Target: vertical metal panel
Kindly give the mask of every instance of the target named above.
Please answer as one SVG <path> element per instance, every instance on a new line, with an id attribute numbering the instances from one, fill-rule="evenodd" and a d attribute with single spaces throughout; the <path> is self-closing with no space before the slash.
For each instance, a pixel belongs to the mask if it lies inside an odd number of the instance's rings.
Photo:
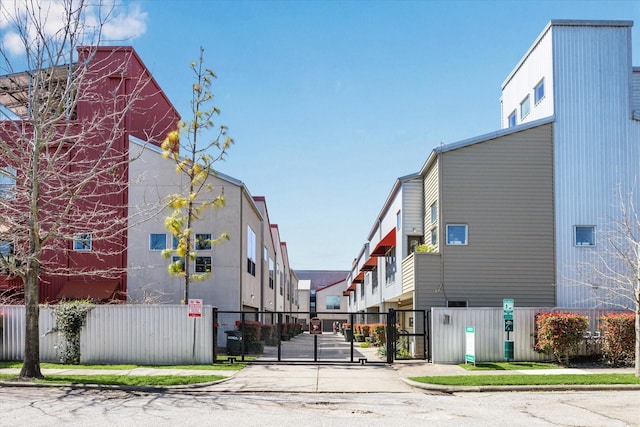
<path id="1" fill-rule="evenodd" d="M 6 360 L 15 361 L 22 360 L 24 356 L 25 340 L 25 306 L 8 305 L 10 306 L 0 306 L 0 313 L 2 313 L 3 325 L 3 335 L 0 345 L 0 360 Z M 48 307 L 41 307 L 39 318 L 40 342 L 40 360 L 46 362 L 55 362 L 59 361 L 58 350 L 59 340 L 58 333 L 52 332 L 54 328 L 55 324 L 51 311 Z"/>
<path id="2" fill-rule="evenodd" d="M 588 263 L 591 255 L 588 248 L 574 246 L 573 226 L 578 225 L 595 225 L 597 233 L 607 229 L 612 220 L 620 216 L 618 193 L 628 195 L 637 178 L 640 150 L 637 131 L 638 123 L 631 120 L 631 62 L 630 27 L 604 27 L 600 26 L 564 27 L 554 27 L 554 62 L 556 109 L 556 122 L 554 140 L 555 168 L 557 278 L 557 305 L 572 307 L 593 307 L 600 303 L 589 287 L 580 285 L 579 264 Z M 635 191 L 636 205 L 640 193 Z"/>
<path id="3" fill-rule="evenodd" d="M 640 110 L 640 68 L 634 67 L 632 77 L 632 110 L 637 111 L 635 110 Z"/>

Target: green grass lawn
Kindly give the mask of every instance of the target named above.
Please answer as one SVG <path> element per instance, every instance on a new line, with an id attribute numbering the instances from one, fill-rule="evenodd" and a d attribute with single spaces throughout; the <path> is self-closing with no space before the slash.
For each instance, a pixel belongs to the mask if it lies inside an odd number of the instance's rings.
<path id="1" fill-rule="evenodd" d="M 138 368 L 151 368 L 163 370 L 170 369 L 193 370 L 205 370 L 218 371 L 222 370 L 235 371 L 243 369 L 247 363 L 237 362 L 235 363 L 217 363 L 213 365 L 160 365 L 156 366 L 129 364 L 106 365 L 102 364 L 97 365 L 87 364 L 73 365 L 53 363 L 40 363 L 41 369 L 80 369 L 103 370 L 105 374 L 83 375 L 75 375 L 49 374 L 43 379 L 34 381 L 38 383 L 51 384 L 84 384 L 142 386 L 167 386 L 205 383 L 227 378 L 224 376 L 215 374 L 207 375 L 152 375 L 146 376 L 109 374 L 109 370 L 132 370 Z M 15 368 L 19 370 L 22 366 L 22 362 L 0 362 L 0 368 Z M 0 374 L 0 381 L 15 381 L 19 379 L 16 374 Z M 226 355 L 217 359 L 222 362 L 226 362 Z M 245 356 L 245 360 L 252 359 Z"/>
<path id="2" fill-rule="evenodd" d="M 640 384 L 640 379 L 632 374 L 587 374 L 581 375 L 571 374 L 549 375 L 534 375 L 520 374 L 518 375 L 477 375 L 455 376 L 439 376 L 411 377 L 410 380 L 422 383 L 430 384 L 456 386 L 483 386 L 506 385 L 601 385 L 626 384 Z"/>

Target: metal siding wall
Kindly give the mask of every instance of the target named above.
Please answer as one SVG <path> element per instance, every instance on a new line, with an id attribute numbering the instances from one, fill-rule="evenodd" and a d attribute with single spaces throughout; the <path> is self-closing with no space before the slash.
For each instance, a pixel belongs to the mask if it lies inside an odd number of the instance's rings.
<path id="1" fill-rule="evenodd" d="M 435 161 L 424 177 L 423 189 L 424 193 L 423 201 L 424 200 L 423 220 L 424 222 L 424 237 L 425 243 L 431 244 L 430 234 L 434 224 L 431 223 L 430 209 L 431 205 L 435 202 L 439 203 L 439 178 L 440 156 L 438 156 L 438 160 Z M 438 217 L 435 226 L 439 224 L 440 219 L 438 212 Z"/>
<path id="2" fill-rule="evenodd" d="M 421 178 L 416 178 L 404 183 L 403 188 L 403 199 L 404 209 L 403 219 L 404 221 L 403 228 L 405 235 L 423 235 L 424 210 L 423 205 L 423 183 Z M 408 256 L 406 245 L 402 249 L 403 256 Z M 414 227 L 416 231 L 413 231 Z"/>
<path id="3" fill-rule="evenodd" d="M 634 69 L 632 76 L 632 110 L 640 110 L 640 69 Z"/>
<path id="4" fill-rule="evenodd" d="M 431 339 L 433 363 L 455 364 L 465 362 L 465 326 L 475 326 L 475 354 L 477 362 L 496 361 L 503 361 L 503 343 L 507 335 L 504 331 L 502 308 L 477 308 L 471 309 L 437 308 L 432 308 Z M 510 333 L 510 339 L 514 341 L 514 356 L 516 361 L 536 361 L 553 360 L 550 356 L 534 351 L 535 315 L 541 312 L 564 312 L 568 311 L 588 316 L 590 324 L 589 329 L 591 333 L 598 331 L 599 317 L 612 310 L 598 309 L 575 309 L 539 307 L 520 308 L 516 306 L 514 312 L 514 332 Z M 588 354 L 589 350 L 583 342 L 579 351 L 581 355 Z M 451 316 L 449 325 L 443 325 L 444 314 Z"/>
<path id="5" fill-rule="evenodd" d="M 589 261 L 589 249 L 574 247 L 573 230 L 574 225 L 596 225 L 596 233 L 605 229 L 610 222 L 620 214 L 618 192 L 619 184 L 623 194 L 628 194 L 637 177 L 640 154 L 636 128 L 638 124 L 631 120 L 631 52 L 629 27 L 554 27 L 554 60 L 556 111 L 555 144 L 556 247 L 557 253 L 557 305 L 572 307 L 593 307 L 599 303 L 588 286 L 579 286 L 578 266 Z M 640 193 L 635 192 L 636 206 Z"/>
<path id="6" fill-rule="evenodd" d="M 81 363 L 94 363 L 177 364 L 208 364 L 212 362 L 212 307 L 203 307 L 202 318 L 188 318 L 186 305 L 99 305 L 92 309 L 81 332 Z M 0 360 L 22 360 L 24 352 L 24 306 L 0 306 L 0 312 L 4 313 L 4 336 L 0 353 Z M 56 325 L 50 309 L 41 307 L 40 318 L 40 357 L 43 362 L 58 362 L 57 349 L 60 338 L 58 333 L 44 334 Z"/>

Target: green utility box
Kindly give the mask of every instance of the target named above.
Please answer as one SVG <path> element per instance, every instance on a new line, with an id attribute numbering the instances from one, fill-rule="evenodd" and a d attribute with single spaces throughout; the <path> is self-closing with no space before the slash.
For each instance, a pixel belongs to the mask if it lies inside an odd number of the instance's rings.
<path id="1" fill-rule="evenodd" d="M 514 341 L 510 340 L 505 340 L 504 343 L 504 358 L 506 361 L 510 361 L 514 359 Z"/>

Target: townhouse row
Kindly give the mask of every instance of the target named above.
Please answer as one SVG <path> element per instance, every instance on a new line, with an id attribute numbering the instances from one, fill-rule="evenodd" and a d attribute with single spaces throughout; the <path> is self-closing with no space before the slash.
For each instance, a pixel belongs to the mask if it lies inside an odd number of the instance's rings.
<path id="1" fill-rule="evenodd" d="M 64 217 L 56 227 L 62 231 L 42 248 L 39 302 L 54 302 L 64 299 L 89 298 L 103 302 L 121 300 L 131 303 L 181 303 L 184 295 L 184 279 L 168 275 L 168 265 L 176 259 L 165 259 L 161 252 L 177 244 L 165 227 L 167 196 L 178 193 L 185 194 L 188 187 L 184 177 L 177 173 L 173 162 L 162 158 L 160 144 L 180 119 L 179 114 L 133 48 L 126 46 L 80 48 L 76 65 L 55 67 L 41 72 L 25 72 L 0 76 L 0 106 L 16 119 L 0 121 L 0 136 L 7 151 L 0 161 L 0 206 L 3 218 L 0 222 L 0 253 L 4 262 L 0 285 L 2 296 L 15 296 L 19 303 L 22 284 L 13 270 L 30 263 L 26 239 L 27 229 L 19 217 L 28 204 L 20 188 L 31 184 L 25 167 L 29 162 L 30 150 L 25 150 L 36 132 L 51 132 L 44 152 L 58 146 L 58 155 L 68 160 L 55 166 L 63 170 L 78 171 L 74 174 L 45 173 L 48 153 L 36 161 L 42 162 L 42 209 L 39 221 L 47 227 Z M 224 189 L 225 207 L 205 212 L 192 228 L 197 253 L 191 267 L 196 273 L 210 273 L 202 280 L 191 284 L 189 298 L 202 299 L 203 304 L 230 311 L 287 312 L 286 321 L 295 321 L 300 307 L 296 275 L 289 262 L 287 245 L 281 238 L 279 226 L 270 221 L 265 197 L 254 197 L 241 181 L 221 173 L 210 176 L 208 184 L 217 190 Z M 43 202 L 56 199 L 64 190 L 50 184 L 66 179 L 79 181 L 63 183 L 68 189 L 88 176 L 93 180 L 76 198 L 75 204 Z M 69 106 L 69 114 L 56 115 L 64 101 L 58 94 L 75 90 L 67 87 L 69 73 L 83 76 L 82 84 L 74 83 L 80 89 L 73 93 L 78 102 Z M 31 116 L 32 104 L 43 99 L 51 104 L 51 116 L 36 124 Z M 230 239 L 214 247 L 209 241 L 222 233 L 227 233 Z M 63 215 L 64 205 L 79 214 Z M 203 192 L 200 197 L 212 197 L 211 193 Z M 38 83 L 38 78 L 46 79 L 45 83 Z M 102 169 L 92 169 L 98 163 Z"/>
<path id="2" fill-rule="evenodd" d="M 631 299 L 609 297 L 606 280 L 590 287 L 587 268 L 603 255 L 615 264 L 614 255 L 603 252 L 612 221 L 621 218 L 621 200 L 638 204 L 640 193 L 632 191 L 640 176 L 640 68 L 631 67 L 631 21 L 593 21 L 555 20 L 550 21 L 503 82 L 500 104 L 502 130 L 438 147 L 431 152 L 420 171 L 397 179 L 351 268 L 346 292 L 349 310 L 369 317 L 392 308 L 403 310 L 428 310 L 432 307 L 500 307 L 506 297 L 522 307 L 631 307 Z M 401 327 L 410 331 L 413 312 L 401 314 Z"/>

